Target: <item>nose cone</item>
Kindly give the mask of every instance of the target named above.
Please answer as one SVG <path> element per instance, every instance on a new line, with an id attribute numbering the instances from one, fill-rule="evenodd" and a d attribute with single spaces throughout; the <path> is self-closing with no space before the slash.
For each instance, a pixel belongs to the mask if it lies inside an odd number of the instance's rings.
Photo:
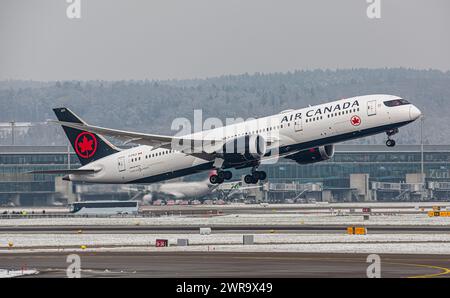
<path id="1" fill-rule="evenodd" d="M 422 114 L 420 110 L 416 107 L 412 105 L 410 108 L 409 112 L 410 116 L 411 121 L 412 120 L 415 120 L 419 118 Z"/>

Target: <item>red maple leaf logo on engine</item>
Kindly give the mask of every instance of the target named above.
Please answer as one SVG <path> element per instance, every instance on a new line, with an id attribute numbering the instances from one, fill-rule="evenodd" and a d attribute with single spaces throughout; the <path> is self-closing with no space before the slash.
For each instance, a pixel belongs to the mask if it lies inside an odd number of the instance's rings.
<path id="1" fill-rule="evenodd" d="M 361 120 L 359 116 L 352 116 L 351 120 L 351 124 L 354 126 L 359 126 L 361 124 Z"/>
<path id="2" fill-rule="evenodd" d="M 82 158 L 89 158 L 93 156 L 97 149 L 97 141 L 96 137 L 92 133 L 86 132 L 81 132 L 77 137 L 75 141 L 75 150 L 78 156 Z"/>

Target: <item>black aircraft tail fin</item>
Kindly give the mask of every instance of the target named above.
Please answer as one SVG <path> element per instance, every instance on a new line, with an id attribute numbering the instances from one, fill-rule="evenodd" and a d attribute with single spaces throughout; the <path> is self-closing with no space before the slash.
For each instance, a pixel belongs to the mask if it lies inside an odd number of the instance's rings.
<path id="1" fill-rule="evenodd" d="M 120 151 L 121 150 L 113 145 L 102 136 L 97 134 L 69 127 L 62 125 L 63 128 L 68 138 L 82 165 L 87 164 L 91 162 Z M 69 109 L 64 107 L 62 108 L 54 108 L 53 110 L 59 121 L 83 124 L 87 124 Z"/>

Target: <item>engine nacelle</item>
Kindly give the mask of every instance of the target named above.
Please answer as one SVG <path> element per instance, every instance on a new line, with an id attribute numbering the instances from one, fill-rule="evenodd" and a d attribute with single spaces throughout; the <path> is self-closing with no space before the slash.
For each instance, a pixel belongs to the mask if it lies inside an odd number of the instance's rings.
<path id="1" fill-rule="evenodd" d="M 247 160 L 258 159 L 265 155 L 267 148 L 266 144 L 266 140 L 260 135 L 246 135 L 230 140 L 222 146 L 222 153 L 226 160 L 229 159 L 233 159 L 237 158 L 241 159 L 243 158 Z"/>
<path id="2" fill-rule="evenodd" d="M 295 161 L 300 164 L 307 164 L 314 163 L 330 159 L 334 156 L 335 149 L 334 145 L 325 145 L 327 146 L 322 146 L 315 148 L 298 152 L 298 153 L 286 157 Z"/>

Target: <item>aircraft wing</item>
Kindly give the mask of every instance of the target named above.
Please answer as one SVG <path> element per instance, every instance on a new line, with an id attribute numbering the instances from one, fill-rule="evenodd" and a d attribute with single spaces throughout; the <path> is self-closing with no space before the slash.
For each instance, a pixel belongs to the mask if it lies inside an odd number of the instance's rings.
<path id="1" fill-rule="evenodd" d="M 172 149 L 172 143 L 179 144 L 181 140 L 183 145 L 184 142 L 201 141 L 215 144 L 215 148 L 211 148 L 211 152 L 222 144 L 222 140 L 201 140 L 189 139 L 177 137 L 161 135 L 140 133 L 106 128 L 85 124 L 87 123 L 76 123 L 52 120 L 50 122 L 77 129 L 99 134 L 106 135 L 116 138 L 125 142 L 126 143 L 130 143 L 130 142 L 142 145 L 146 145 L 158 148 Z M 201 158 L 211 159 L 215 158 L 210 154 L 205 152 L 201 153 L 195 153 L 190 155 L 195 155 Z"/>
<path id="2" fill-rule="evenodd" d="M 139 133 L 121 130 L 112 129 L 80 123 L 74 123 L 70 122 L 58 121 L 51 120 L 52 123 L 56 123 L 64 126 L 78 129 L 100 134 L 111 136 L 126 142 L 127 143 L 132 142 L 143 145 L 157 146 L 166 143 L 172 143 L 173 137 L 168 136 Z"/>
<path id="3" fill-rule="evenodd" d="M 215 160 L 218 156 L 214 152 L 222 147 L 224 144 L 224 140 L 204 139 L 196 139 L 152 134 L 140 133 L 106 128 L 90 125 L 84 122 L 80 123 L 60 121 L 50 120 L 49 122 L 55 123 L 60 125 L 94 133 L 110 136 L 123 141 L 125 143 L 136 143 L 136 144 L 152 146 L 154 149 L 159 148 L 172 149 L 173 144 L 178 145 L 182 148 L 190 149 L 192 150 L 179 150 L 186 154 L 190 155 L 210 161 Z M 268 138 L 267 142 L 269 148 L 275 146 L 279 142 L 279 138 Z M 196 149 L 197 143 L 200 148 Z"/>

